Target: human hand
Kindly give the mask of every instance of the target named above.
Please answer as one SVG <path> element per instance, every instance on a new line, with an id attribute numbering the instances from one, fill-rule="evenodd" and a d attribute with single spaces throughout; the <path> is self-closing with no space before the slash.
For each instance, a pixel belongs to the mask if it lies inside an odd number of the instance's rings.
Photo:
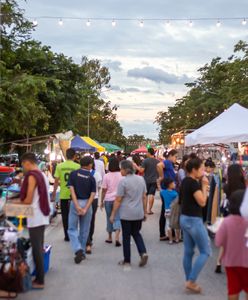
<path id="1" fill-rule="evenodd" d="M 51 202 L 55 202 L 56 197 L 56 193 L 53 192 L 51 196 Z"/>
<path id="2" fill-rule="evenodd" d="M 104 202 L 101 202 L 100 206 L 100 210 L 103 210 L 104 206 Z"/>
<path id="3" fill-rule="evenodd" d="M 208 186 L 209 185 L 209 181 L 207 177 L 205 176 L 203 176 L 201 181 L 204 186 Z"/>
<path id="4" fill-rule="evenodd" d="M 109 222 L 113 224 L 114 222 L 114 217 L 115 216 L 111 215 L 109 220 L 111 221 Z"/>
<path id="5" fill-rule="evenodd" d="M 145 212 L 143 221 L 146 222 L 147 220 L 147 212 L 146 214 Z"/>

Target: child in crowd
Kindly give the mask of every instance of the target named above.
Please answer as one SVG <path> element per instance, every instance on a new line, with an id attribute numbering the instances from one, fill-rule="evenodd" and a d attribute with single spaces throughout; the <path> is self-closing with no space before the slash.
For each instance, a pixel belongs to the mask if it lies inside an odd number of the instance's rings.
<path id="1" fill-rule="evenodd" d="M 173 237 L 172 230 L 170 222 L 171 212 L 171 206 L 173 202 L 174 201 L 178 198 L 178 194 L 175 189 L 176 187 L 174 180 L 168 178 L 163 180 L 163 184 L 162 185 L 164 189 L 162 189 L 160 193 L 161 197 L 164 202 L 165 211 L 166 225 L 166 232 L 167 236 L 169 239 L 169 244 L 173 244 Z M 179 244 L 180 236 L 180 230 L 175 230 L 175 242 Z"/>
<path id="2" fill-rule="evenodd" d="M 228 284 L 228 290 L 229 300 L 234 300 L 239 299 L 239 295 L 243 290 L 246 294 L 246 299 L 248 299 L 248 228 L 248 220 L 241 217 L 240 213 L 240 209 L 244 196 L 245 190 L 236 190 L 229 198 L 229 211 L 230 215 L 225 218 L 218 231 L 215 238 L 215 242 L 217 247 L 224 247 L 224 252 L 222 258 L 222 262 L 226 269 L 227 278 Z"/>

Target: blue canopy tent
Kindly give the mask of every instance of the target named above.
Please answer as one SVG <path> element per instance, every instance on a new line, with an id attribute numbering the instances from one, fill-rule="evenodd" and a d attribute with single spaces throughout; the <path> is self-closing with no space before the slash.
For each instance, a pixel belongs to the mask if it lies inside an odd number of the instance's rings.
<path id="1" fill-rule="evenodd" d="M 86 142 L 78 135 L 76 135 L 71 141 L 71 148 L 72 148 L 77 151 L 88 152 L 94 152 L 96 151 L 95 147 L 93 147 Z"/>

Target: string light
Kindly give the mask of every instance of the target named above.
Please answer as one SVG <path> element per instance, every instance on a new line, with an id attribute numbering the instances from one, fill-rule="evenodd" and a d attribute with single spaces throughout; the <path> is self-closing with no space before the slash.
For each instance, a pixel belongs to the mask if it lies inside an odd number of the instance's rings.
<path id="1" fill-rule="evenodd" d="M 243 19 L 242 24 L 243 25 L 245 26 L 247 23 L 246 19 Z"/>
<path id="2" fill-rule="evenodd" d="M 112 21 L 112 26 L 115 27 L 116 26 L 116 22 L 114 18 Z"/>
<path id="3" fill-rule="evenodd" d="M 220 27 L 221 25 L 221 23 L 219 19 L 216 24 L 217 27 Z"/>
<path id="4" fill-rule="evenodd" d="M 86 23 L 86 26 L 89 27 L 91 26 L 91 21 L 88 19 Z"/>
<path id="5" fill-rule="evenodd" d="M 63 20 L 61 18 L 58 23 L 60 25 L 58 26 L 63 26 Z"/>
<path id="6" fill-rule="evenodd" d="M 38 24 L 38 22 L 35 18 L 32 23 L 33 23 L 34 26 L 37 26 Z"/>
<path id="7" fill-rule="evenodd" d="M 141 19 L 139 25 L 142 29 L 144 26 L 144 21 L 142 20 Z"/>

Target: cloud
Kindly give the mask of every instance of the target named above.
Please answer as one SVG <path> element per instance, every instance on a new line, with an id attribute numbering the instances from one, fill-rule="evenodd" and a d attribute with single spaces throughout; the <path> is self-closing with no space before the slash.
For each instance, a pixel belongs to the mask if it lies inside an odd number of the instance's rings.
<path id="1" fill-rule="evenodd" d="M 103 63 L 103 65 L 116 72 L 118 72 L 122 71 L 121 65 L 123 64 L 119 61 L 113 60 L 105 60 L 101 63 Z"/>
<path id="2" fill-rule="evenodd" d="M 127 75 L 130 77 L 145 79 L 147 79 L 158 83 L 163 82 L 167 84 L 180 84 L 192 81 L 193 80 L 186 75 L 178 76 L 174 74 L 163 71 L 165 70 L 147 66 L 149 67 L 139 68 L 135 68 L 128 71 Z"/>

